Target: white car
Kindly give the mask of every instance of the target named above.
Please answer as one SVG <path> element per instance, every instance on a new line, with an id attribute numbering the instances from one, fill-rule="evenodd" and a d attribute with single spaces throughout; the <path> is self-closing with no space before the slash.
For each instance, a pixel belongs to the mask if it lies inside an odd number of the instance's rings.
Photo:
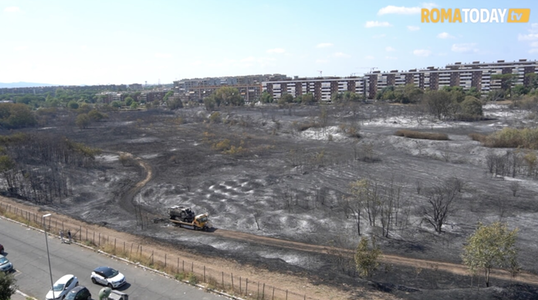
<path id="1" fill-rule="evenodd" d="M 94 284 L 99 284 L 113 288 L 117 288 L 121 286 L 126 283 L 124 275 L 118 271 L 110 267 L 106 267 L 102 266 L 104 267 L 99 267 L 93 270 L 91 274 L 91 279 Z"/>
<path id="2" fill-rule="evenodd" d="M 64 299 L 68 292 L 70 291 L 79 284 L 77 277 L 71 274 L 63 276 L 54 283 L 53 289 L 48 292 L 46 296 L 46 300 L 59 300 Z"/>

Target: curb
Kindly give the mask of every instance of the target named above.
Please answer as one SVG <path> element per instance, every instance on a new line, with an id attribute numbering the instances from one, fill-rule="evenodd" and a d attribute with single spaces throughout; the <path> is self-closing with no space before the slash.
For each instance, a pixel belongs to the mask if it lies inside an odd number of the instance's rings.
<path id="1" fill-rule="evenodd" d="M 19 290 L 16 290 L 15 293 L 20 295 L 24 297 L 26 298 L 24 299 L 30 299 L 37 300 L 37 299 L 26 294 Z"/>

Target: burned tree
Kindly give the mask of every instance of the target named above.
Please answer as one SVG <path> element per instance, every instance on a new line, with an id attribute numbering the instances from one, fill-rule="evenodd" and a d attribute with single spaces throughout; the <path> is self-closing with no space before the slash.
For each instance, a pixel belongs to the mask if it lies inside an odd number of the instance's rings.
<path id="1" fill-rule="evenodd" d="M 423 220 L 431 224 L 437 233 L 441 233 L 443 224 L 445 224 L 449 214 L 454 210 L 454 203 L 459 196 L 458 191 L 453 186 L 447 185 L 442 186 L 437 186 L 430 189 L 427 194 L 428 199 L 427 204 L 422 207 Z"/>

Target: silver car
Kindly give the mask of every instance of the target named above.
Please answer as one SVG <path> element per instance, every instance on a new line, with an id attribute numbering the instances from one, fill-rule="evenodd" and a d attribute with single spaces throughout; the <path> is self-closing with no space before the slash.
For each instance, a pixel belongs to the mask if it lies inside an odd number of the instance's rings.
<path id="1" fill-rule="evenodd" d="M 13 269 L 13 265 L 5 256 L 1 255 L 0 256 L 0 271 L 7 273 L 12 271 Z"/>

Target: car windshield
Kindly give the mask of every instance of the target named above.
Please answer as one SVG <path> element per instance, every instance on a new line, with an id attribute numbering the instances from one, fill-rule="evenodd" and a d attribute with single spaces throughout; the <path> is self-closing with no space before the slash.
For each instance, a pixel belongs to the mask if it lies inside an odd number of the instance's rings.
<path id="1" fill-rule="evenodd" d="M 65 284 L 61 283 L 56 283 L 53 287 L 53 291 L 62 291 L 64 288 Z"/>
<path id="2" fill-rule="evenodd" d="M 0 264 L 3 264 L 8 262 L 8 259 L 4 257 L 0 257 Z"/>
<path id="3" fill-rule="evenodd" d="M 110 268 L 109 269 L 105 269 L 103 272 L 103 273 L 107 279 L 108 278 L 115 277 L 119 272 L 117 270 Z"/>

